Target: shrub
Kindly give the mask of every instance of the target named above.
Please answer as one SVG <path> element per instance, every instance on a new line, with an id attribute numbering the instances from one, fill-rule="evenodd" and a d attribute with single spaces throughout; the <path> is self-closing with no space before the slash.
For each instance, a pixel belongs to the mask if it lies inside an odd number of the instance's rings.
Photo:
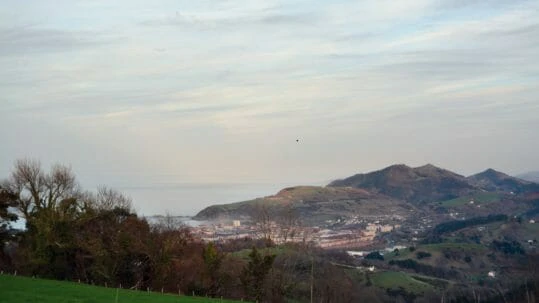
<path id="1" fill-rule="evenodd" d="M 416 254 L 416 258 L 419 259 L 421 259 L 433 256 L 431 254 L 431 253 L 426 252 L 422 251 L 418 251 Z"/>
<path id="2" fill-rule="evenodd" d="M 382 260 L 383 262 L 384 258 L 383 256 L 379 251 L 375 251 L 370 253 L 365 256 L 365 259 L 376 260 Z"/>

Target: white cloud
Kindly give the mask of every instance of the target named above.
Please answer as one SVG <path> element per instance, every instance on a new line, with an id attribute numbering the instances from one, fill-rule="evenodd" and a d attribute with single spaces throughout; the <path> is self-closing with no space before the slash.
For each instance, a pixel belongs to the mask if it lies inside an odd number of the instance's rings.
<path id="1" fill-rule="evenodd" d="M 0 119 L 10 122 L 12 132 L 26 134 L 29 140 L 20 142 L 16 136 L 9 136 L 9 157 L 20 157 L 21 151 L 39 148 L 39 157 L 53 158 L 57 155 L 79 164 L 82 171 L 111 166 L 110 174 L 159 175 L 181 171 L 182 178 L 222 180 L 257 178 L 262 171 L 266 179 L 274 180 L 327 173 L 329 178 L 397 162 L 436 162 L 451 169 L 478 169 L 485 157 L 469 156 L 439 147 L 444 144 L 471 144 L 474 149 L 489 152 L 499 133 L 508 136 L 506 144 L 525 144 L 515 151 L 515 159 L 531 159 L 526 150 L 539 148 L 537 135 L 525 129 L 537 128 L 537 105 L 539 34 L 537 3 L 532 1 L 495 1 L 491 6 L 479 1 L 363 1 L 359 2 L 249 1 L 122 1 L 68 1 L 60 3 L 53 9 L 39 0 L 26 4 L 14 3 L 11 12 L 0 11 Z M 503 161 L 509 170 L 517 170 L 528 165 L 523 161 L 509 161 L 493 154 L 491 161 Z M 56 138 L 54 147 L 34 138 L 48 131 Z M 44 132 L 33 136 L 26 123 Z M 304 139 L 304 145 L 290 145 L 299 135 Z"/>

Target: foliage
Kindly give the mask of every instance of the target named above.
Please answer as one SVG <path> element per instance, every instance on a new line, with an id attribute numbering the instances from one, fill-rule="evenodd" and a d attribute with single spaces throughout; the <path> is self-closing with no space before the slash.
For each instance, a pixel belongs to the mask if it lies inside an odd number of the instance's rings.
<path id="1" fill-rule="evenodd" d="M 455 282 L 463 282 L 468 276 L 443 264 L 453 259 L 452 265 L 464 266 L 472 270 L 490 265 L 478 255 L 496 250 L 509 254 L 524 254 L 523 248 L 518 242 L 508 239 L 492 241 L 490 247 L 477 244 L 445 242 L 441 234 L 477 224 L 508 219 L 503 215 L 475 218 L 438 225 L 430 238 L 441 243 L 419 246 L 413 259 L 413 247 L 388 254 L 389 264 L 383 262 L 384 256 L 378 251 L 368 254 L 363 262 L 376 265 L 376 273 L 357 270 L 358 261 L 341 251 L 317 248 L 308 243 L 285 243 L 277 246 L 271 239 L 279 233 L 281 238 L 290 239 L 296 235 L 299 223 L 293 209 L 282 207 L 282 215 L 263 208 L 259 209 L 259 239 L 244 238 L 216 243 L 205 243 L 193 235 L 188 227 L 175 223 L 170 216 L 154 227 L 133 211 L 130 199 L 118 191 L 105 187 L 99 187 L 95 193 L 81 190 L 69 166 L 55 165 L 46 173 L 37 161 L 23 160 L 17 162 L 9 179 L 0 187 L 0 224 L 15 217 L 6 211 L 8 206 L 17 206 L 26 220 L 26 229 L 14 238 L 9 238 L 10 256 L 0 256 L 0 270 L 17 270 L 19 274 L 47 278 L 76 281 L 104 286 L 128 288 L 134 290 L 159 290 L 170 293 L 232 298 L 271 302 L 308 302 L 312 297 L 321 302 L 381 302 L 392 296 L 394 300 L 418 300 L 423 292 L 425 300 L 435 298 L 427 295 L 435 286 L 452 293 L 452 298 L 464 298 L 470 294 L 468 290 L 454 290 Z M 44 298 L 26 297 L 21 292 L 10 296 L 29 301 L 85 301 L 87 297 L 95 297 L 97 301 L 111 301 L 110 293 L 99 295 L 100 290 L 86 292 L 80 289 L 88 286 L 70 284 L 40 286 L 40 281 L 26 288 L 46 289 Z M 148 293 L 120 291 L 120 301 L 138 302 L 139 295 Z M 526 261 L 534 265 L 530 255 L 507 258 L 519 264 Z M 392 266 L 422 274 L 385 273 Z M 534 235 L 535 225 L 527 224 L 528 234 Z M 531 288 L 539 279 L 531 274 L 529 278 Z M 78 289 L 80 296 L 74 298 L 70 295 L 76 293 L 70 285 Z M 0 281 L 0 291 L 4 294 L 2 287 L 10 284 Z M 66 292 L 51 294 L 63 286 Z M 160 302 L 160 298 L 145 298 L 153 302 Z M 7 230 L 0 228 L 0 237 Z M 502 283 L 501 273 L 496 281 Z M 449 281 L 432 277 L 454 279 Z M 418 289 L 411 292 L 410 285 Z M 527 268 L 519 271 L 530 273 Z M 8 286 L 16 290 L 22 287 Z M 47 294 L 55 298 L 48 299 Z"/>
<path id="2" fill-rule="evenodd" d="M 447 269 L 439 267 L 435 267 L 427 264 L 420 263 L 412 259 L 406 259 L 402 260 L 391 260 L 388 265 L 395 265 L 402 268 L 414 270 L 416 272 L 435 277 L 447 279 L 452 278 L 456 278 L 460 275 L 458 272 L 452 269 Z"/>
<path id="3" fill-rule="evenodd" d="M 384 258 L 383 256 L 379 251 L 375 251 L 370 253 L 365 256 L 365 259 L 374 260 L 382 260 L 383 262 Z"/>
<path id="4" fill-rule="evenodd" d="M 254 300 L 259 301 L 263 298 L 264 291 L 263 289 L 264 281 L 270 270 L 275 259 L 276 255 L 268 255 L 262 256 L 255 246 L 253 247 L 249 256 L 249 262 L 247 266 L 243 269 L 241 280 L 247 294 L 248 294 L 249 298 Z"/>
<path id="5" fill-rule="evenodd" d="M 507 215 L 501 214 L 496 215 L 489 215 L 485 217 L 477 217 L 465 220 L 457 220 L 443 223 L 436 225 L 432 231 L 432 236 L 438 236 L 445 233 L 454 231 L 468 227 L 477 225 L 481 225 L 499 221 L 505 221 L 508 219 Z"/>
<path id="6" fill-rule="evenodd" d="M 492 243 L 492 247 L 497 250 L 502 252 L 505 254 L 517 254 L 521 255 L 525 254 L 525 252 L 520 243 L 516 241 L 502 241 L 494 240 Z"/>
<path id="7" fill-rule="evenodd" d="M 417 259 L 421 259 L 430 257 L 433 255 L 430 253 L 422 251 L 418 251 L 417 253 L 416 251 L 416 255 Z"/>
<path id="8" fill-rule="evenodd" d="M 9 207 L 13 207 L 17 205 L 17 195 L 9 190 L 5 189 L 0 186 L 0 243 L 2 243 L 6 240 L 9 228 L 8 223 L 16 220 L 19 218 L 17 216 L 9 211 Z"/>
<path id="9" fill-rule="evenodd" d="M 211 296 L 217 296 L 220 292 L 220 287 L 223 282 L 220 275 L 220 269 L 225 255 L 218 251 L 218 250 L 213 242 L 209 242 L 206 246 L 203 251 L 204 269 L 204 274 L 206 282 L 205 288 L 207 289 L 206 293 Z"/>

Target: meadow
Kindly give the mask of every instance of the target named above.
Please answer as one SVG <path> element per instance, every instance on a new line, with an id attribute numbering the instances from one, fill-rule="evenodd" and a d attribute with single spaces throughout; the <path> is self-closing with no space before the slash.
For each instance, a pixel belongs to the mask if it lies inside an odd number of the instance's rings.
<path id="1" fill-rule="evenodd" d="M 154 303 L 179 303 L 226 302 L 231 303 L 236 301 L 168 294 L 163 294 L 156 292 L 137 291 L 124 289 L 108 288 L 70 282 L 47 280 L 26 277 L 6 275 L 0 275 L 0 302 L 6 302 L 15 303 L 24 302 L 29 303 L 33 302 L 48 303 Z"/>

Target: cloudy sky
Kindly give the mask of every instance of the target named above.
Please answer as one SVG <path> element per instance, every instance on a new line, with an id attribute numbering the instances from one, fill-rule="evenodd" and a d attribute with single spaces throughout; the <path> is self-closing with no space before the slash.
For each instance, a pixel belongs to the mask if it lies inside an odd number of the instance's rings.
<path id="1" fill-rule="evenodd" d="M 86 1 L 0 0 L 0 134 L 2 139 L 0 173 L 6 177 L 15 159 L 24 157 L 39 158 L 45 165 L 58 161 L 71 165 L 84 184 L 141 185 L 161 182 L 180 183 L 317 183 L 402 162 L 413 166 L 432 163 L 466 175 L 491 167 L 513 174 L 539 169 L 539 1 L 483 1 L 447 0 L 298 1 L 294 0 Z"/>

